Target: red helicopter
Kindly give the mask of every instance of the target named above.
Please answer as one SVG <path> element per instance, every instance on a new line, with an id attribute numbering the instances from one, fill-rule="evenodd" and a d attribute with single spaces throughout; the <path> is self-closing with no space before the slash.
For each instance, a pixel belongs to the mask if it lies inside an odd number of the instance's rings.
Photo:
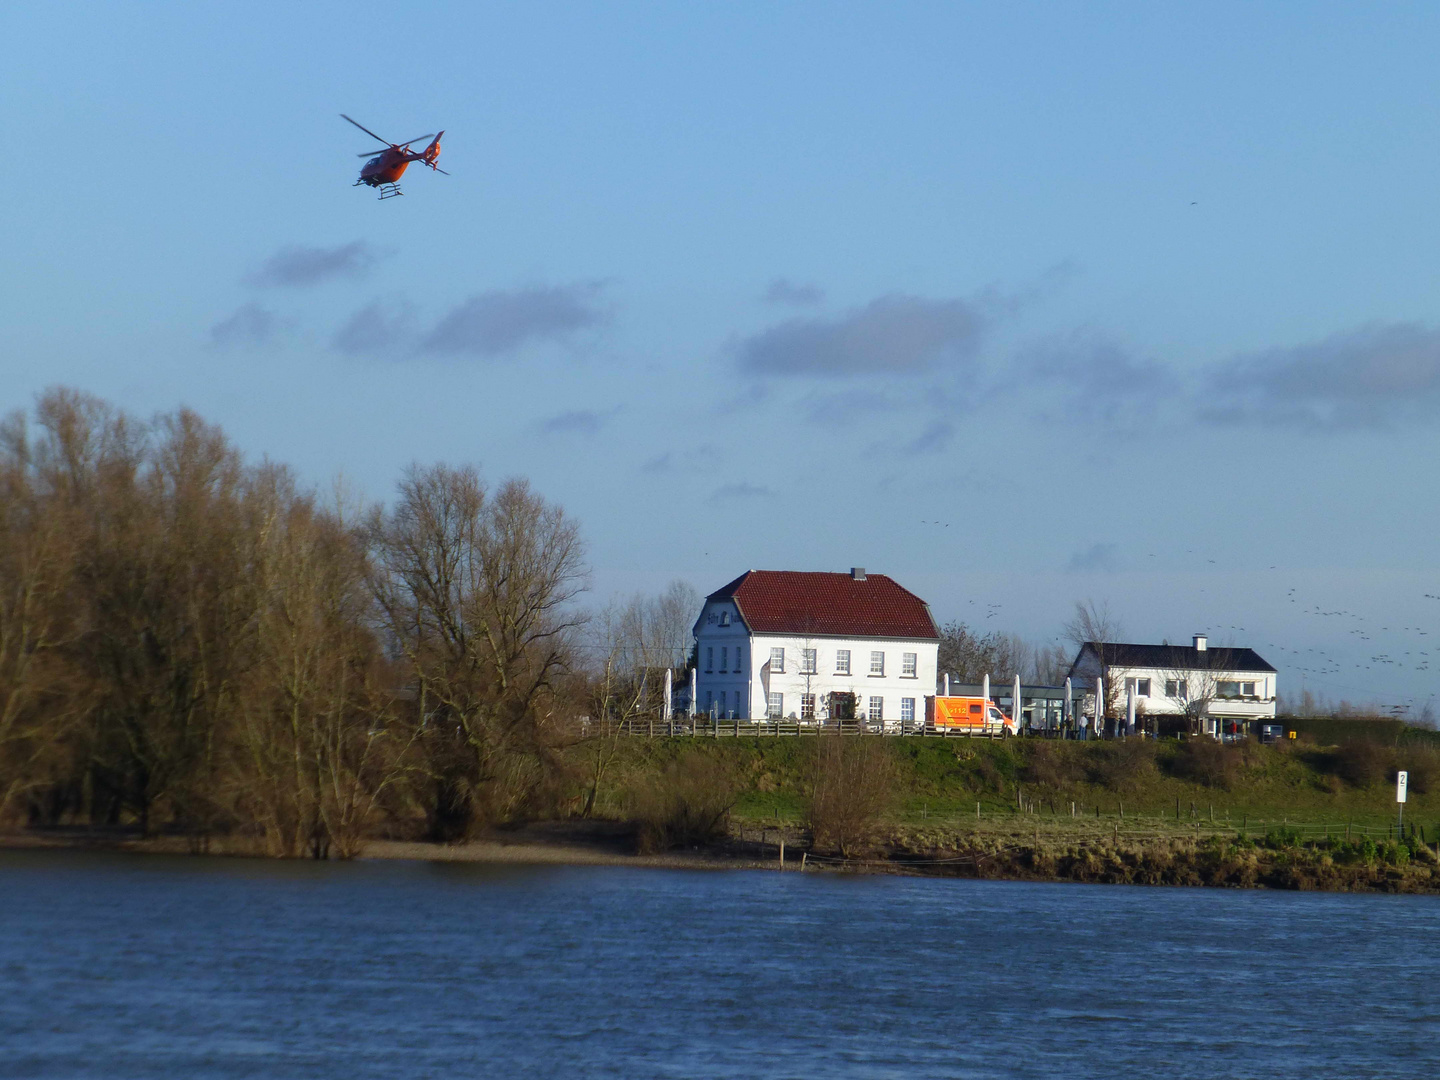
<path id="1" fill-rule="evenodd" d="M 408 149 L 412 144 L 431 137 L 430 135 L 420 136 L 403 143 L 390 143 L 344 114 L 340 114 L 343 119 L 385 144 L 387 148 L 379 152 L 369 151 L 356 156 L 372 158 L 363 168 L 355 186 L 366 185 L 380 189 L 380 199 L 403 195 L 397 182 L 410 163 L 418 161 L 443 174 L 450 175 L 435 164 L 441 152 L 440 141 L 445 131 L 439 132 L 421 153 Z"/>

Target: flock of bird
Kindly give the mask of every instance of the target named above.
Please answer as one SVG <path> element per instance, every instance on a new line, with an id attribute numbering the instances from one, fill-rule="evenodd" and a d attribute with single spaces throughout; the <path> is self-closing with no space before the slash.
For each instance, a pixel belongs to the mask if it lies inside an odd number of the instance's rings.
<path id="1" fill-rule="evenodd" d="M 1296 697 L 1308 690 L 1352 701 L 1363 707 L 1379 702 L 1398 715 L 1429 707 L 1430 694 L 1400 694 L 1390 688 L 1391 676 L 1401 671 L 1418 674 L 1431 671 L 1432 653 L 1428 639 L 1434 627 L 1403 624 L 1398 620 L 1381 620 L 1346 609 L 1323 606 L 1302 598 L 1297 587 L 1289 587 L 1283 596 L 1288 603 L 1299 606 L 1302 618 L 1317 620 L 1316 628 L 1327 639 L 1334 631 L 1343 636 L 1332 645 L 1294 647 L 1278 641 L 1255 642 L 1232 636 L 1235 647 L 1252 646 L 1281 671 L 1281 694 Z M 1245 626 L 1231 623 L 1227 628 L 1234 636 L 1248 633 Z M 1002 605 L 988 604 L 985 619 L 996 617 Z M 1421 593 L 1423 600 L 1440 602 L 1440 593 Z M 1390 647 L 1385 651 L 1378 651 L 1378 641 Z M 1217 564 L 1214 558 L 1205 558 L 1206 564 Z M 1217 632 L 1227 629 L 1223 626 L 1212 628 Z M 1300 686 L 1293 685 L 1298 675 Z"/>

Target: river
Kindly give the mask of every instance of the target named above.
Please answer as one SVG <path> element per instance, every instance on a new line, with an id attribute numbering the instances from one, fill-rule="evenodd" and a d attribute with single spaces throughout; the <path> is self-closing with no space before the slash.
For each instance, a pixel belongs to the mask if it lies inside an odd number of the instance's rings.
<path id="1" fill-rule="evenodd" d="M 0 1074 L 7 1077 L 186 1078 L 673 1077 L 677 1078 L 1146 1077 L 1433 1077 L 1440 1074 L 1440 898 L 1011 883 L 744 871 L 710 872 L 389 862 L 325 864 L 36 852 L 0 853 Z"/>

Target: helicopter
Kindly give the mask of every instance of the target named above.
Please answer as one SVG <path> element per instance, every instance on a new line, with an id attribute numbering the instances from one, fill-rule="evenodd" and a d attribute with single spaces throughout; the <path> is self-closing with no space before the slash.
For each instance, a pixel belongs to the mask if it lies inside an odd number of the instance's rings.
<path id="1" fill-rule="evenodd" d="M 420 136 L 403 143 L 390 143 L 343 113 L 342 118 L 377 140 L 386 144 L 386 149 L 378 152 L 368 151 L 356 156 L 372 158 L 364 166 L 354 186 L 365 185 L 380 189 L 380 200 L 402 195 L 397 181 L 411 162 L 418 161 L 445 175 L 451 175 L 435 165 L 441 151 L 440 141 L 445 131 L 440 131 L 423 151 L 418 152 L 408 149 L 412 144 L 433 136 L 428 135 Z"/>

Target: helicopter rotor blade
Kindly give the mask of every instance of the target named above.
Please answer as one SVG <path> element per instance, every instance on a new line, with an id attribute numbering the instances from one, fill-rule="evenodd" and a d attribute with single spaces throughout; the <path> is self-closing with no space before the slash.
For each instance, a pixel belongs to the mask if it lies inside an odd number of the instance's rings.
<path id="1" fill-rule="evenodd" d="M 385 148 L 379 148 L 354 155 L 361 158 L 367 158 L 376 156 L 385 152 Z"/>
<path id="2" fill-rule="evenodd" d="M 427 134 L 399 144 L 394 144 L 400 147 L 407 147 L 413 143 L 426 139 L 433 138 L 433 134 Z"/>
<path id="3" fill-rule="evenodd" d="M 431 165 L 431 168 L 435 171 L 447 176 L 451 175 L 446 170 L 440 169 L 439 170 L 438 166 Z"/>
<path id="4" fill-rule="evenodd" d="M 369 135 L 381 142 L 390 145 L 388 141 L 382 138 L 349 117 L 344 114 L 340 114 L 341 117 Z"/>

